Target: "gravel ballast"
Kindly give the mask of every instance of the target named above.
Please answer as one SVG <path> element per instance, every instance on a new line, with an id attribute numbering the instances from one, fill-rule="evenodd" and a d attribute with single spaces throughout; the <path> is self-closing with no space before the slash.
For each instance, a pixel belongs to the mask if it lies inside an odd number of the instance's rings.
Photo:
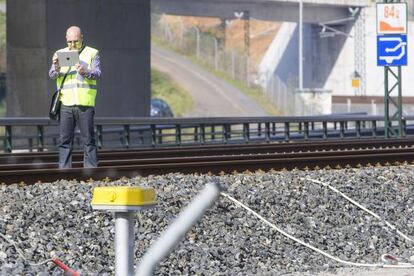
<path id="1" fill-rule="evenodd" d="M 310 178 L 328 183 L 391 223 L 409 237 L 414 238 L 414 168 L 409 166 L 334 170 L 265 172 L 247 173 L 218 176 L 173 174 L 112 181 L 98 181 L 82 182 L 61 180 L 56 182 L 22 186 L 16 185 L 0 186 L 0 232 L 15 243 L 24 253 L 26 260 L 19 256 L 11 244 L 0 236 L 0 275 L 47 273 L 52 274 L 62 272 L 51 263 L 34 266 L 27 262 L 37 263 L 56 256 L 72 268 L 82 273 L 103 274 L 114 274 L 114 220 L 112 214 L 101 211 L 93 211 L 90 204 L 93 188 L 98 186 L 131 185 L 149 186 L 156 189 L 158 201 L 156 208 L 137 213 L 136 227 L 135 260 L 139 260 L 149 246 L 201 189 L 207 182 L 216 182 L 220 184 L 224 192 L 239 200 L 288 233 L 330 254 L 347 261 L 362 263 L 380 263 L 382 254 L 388 253 L 398 257 L 401 261 L 414 263 L 414 243 L 404 239 L 380 221 L 327 188 L 303 179 Z M 185 274 L 196 275 L 277 275 L 293 273 L 298 275 L 334 272 L 344 266 L 286 238 L 224 197 L 220 198 L 187 234 L 175 249 L 156 269 L 155 274 L 181 275 Z"/>

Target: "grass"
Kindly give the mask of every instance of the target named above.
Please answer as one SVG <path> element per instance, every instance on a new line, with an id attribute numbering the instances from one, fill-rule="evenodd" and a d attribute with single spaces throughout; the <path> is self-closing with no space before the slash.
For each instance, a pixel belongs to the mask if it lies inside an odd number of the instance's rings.
<path id="1" fill-rule="evenodd" d="M 234 80 L 231 76 L 224 72 L 215 70 L 200 60 L 199 60 L 194 56 L 186 54 L 176 49 L 169 44 L 157 38 L 151 37 L 151 42 L 158 46 L 174 51 L 175 51 L 187 56 L 191 61 L 199 65 L 207 70 L 213 74 L 217 77 L 222 79 L 228 83 L 232 85 L 238 89 L 244 94 L 256 102 L 270 115 L 281 115 L 280 111 L 276 108 L 262 92 L 260 88 L 249 87 L 244 83 L 238 80 Z"/>
<path id="2" fill-rule="evenodd" d="M 0 102 L 0 117 L 5 117 L 6 115 L 6 101 L 4 100 Z"/>
<path id="3" fill-rule="evenodd" d="M 269 100 L 263 93 L 260 88 L 248 87 L 245 83 L 235 80 L 227 74 L 223 72 L 216 71 L 206 66 L 203 66 L 208 70 L 215 75 L 220 78 L 237 88 L 247 96 L 255 101 L 270 115 L 282 115 L 279 111 Z M 197 63 L 201 64 L 200 62 Z"/>
<path id="4" fill-rule="evenodd" d="M 154 98 L 159 98 L 165 100 L 170 106 L 173 112 L 175 117 L 182 117 L 186 113 L 193 109 L 193 102 L 191 96 L 172 80 L 169 76 L 154 69 L 151 69 L 151 96 Z"/>

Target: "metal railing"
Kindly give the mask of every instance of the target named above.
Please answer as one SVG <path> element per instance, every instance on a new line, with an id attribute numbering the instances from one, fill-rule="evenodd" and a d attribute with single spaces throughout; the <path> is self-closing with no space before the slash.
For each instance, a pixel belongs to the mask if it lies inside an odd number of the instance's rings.
<path id="1" fill-rule="evenodd" d="M 101 149 L 110 149 L 196 145 L 237 143 L 288 142 L 293 140 L 332 139 L 342 139 L 371 137 L 383 137 L 384 117 L 380 116 L 352 115 L 326 115 L 324 116 L 298 117 L 230 117 L 202 118 L 96 118 L 95 123 L 97 145 Z M 58 135 L 57 123 L 46 118 L 0 118 L 0 137 L 3 141 L 3 146 L 0 151 L 5 152 L 16 152 L 20 150 L 29 151 L 57 151 Z M 414 134 L 414 116 L 405 116 L 403 120 L 403 136 Z M 78 131 L 75 136 L 74 148 L 82 148 L 82 142 Z"/>

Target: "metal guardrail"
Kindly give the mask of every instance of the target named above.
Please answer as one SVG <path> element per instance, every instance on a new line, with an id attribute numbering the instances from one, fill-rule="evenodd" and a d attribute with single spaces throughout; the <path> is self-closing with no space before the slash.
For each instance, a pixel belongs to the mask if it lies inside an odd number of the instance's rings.
<path id="1" fill-rule="evenodd" d="M 322 115 L 324 116 L 301 117 L 225 117 L 203 118 L 99 118 L 95 118 L 97 144 L 101 148 L 121 148 L 154 147 L 177 145 L 211 144 L 246 143 L 300 140 L 340 138 L 340 139 L 370 137 L 379 137 L 383 135 L 384 117 L 380 116 L 354 115 Z M 0 137 L 3 141 L 3 146 L 0 150 L 7 152 L 18 150 L 40 151 L 57 149 L 58 131 L 57 122 L 39 116 L 38 118 L 0 118 Z M 414 116 L 406 116 L 403 120 L 403 136 L 412 134 L 414 130 L 409 123 L 414 120 Z M 81 148 L 81 141 L 78 132 L 75 138 L 75 148 Z"/>

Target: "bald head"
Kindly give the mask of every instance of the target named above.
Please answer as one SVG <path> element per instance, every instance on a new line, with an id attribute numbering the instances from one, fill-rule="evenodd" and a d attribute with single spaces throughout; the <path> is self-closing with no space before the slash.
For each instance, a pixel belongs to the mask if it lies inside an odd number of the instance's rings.
<path id="1" fill-rule="evenodd" d="M 66 34 L 66 41 L 67 39 L 69 49 L 74 50 L 79 50 L 82 46 L 83 40 L 83 36 L 81 30 L 78 26 L 72 26 L 68 28 Z"/>

